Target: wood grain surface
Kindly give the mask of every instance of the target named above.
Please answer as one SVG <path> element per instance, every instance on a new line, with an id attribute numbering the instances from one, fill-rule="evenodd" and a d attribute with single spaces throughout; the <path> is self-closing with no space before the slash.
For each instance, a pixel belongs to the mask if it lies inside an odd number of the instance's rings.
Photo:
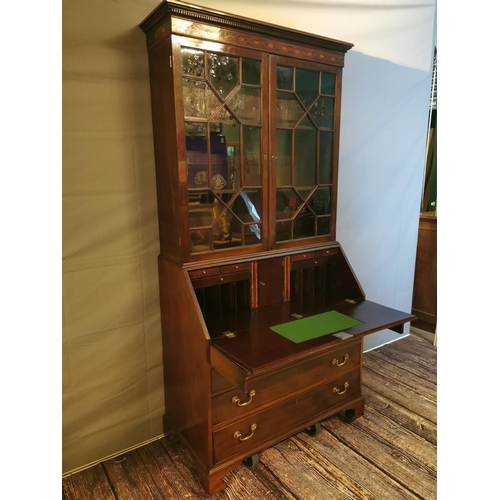
<path id="1" fill-rule="evenodd" d="M 411 336 L 364 354 L 363 391 L 366 405 L 364 415 L 351 423 L 340 414 L 321 422 L 322 430 L 313 438 L 303 431 L 261 453 L 259 465 L 252 469 L 240 466 L 226 476 L 227 488 L 210 498 L 199 483 L 193 462 L 187 450 L 173 435 L 168 435 L 147 445 L 64 478 L 62 482 L 63 496 L 66 500 L 190 499 L 245 500 L 265 499 L 290 500 L 422 499 L 431 500 L 436 498 L 437 480 L 436 397 L 436 348 L 419 337 Z"/>

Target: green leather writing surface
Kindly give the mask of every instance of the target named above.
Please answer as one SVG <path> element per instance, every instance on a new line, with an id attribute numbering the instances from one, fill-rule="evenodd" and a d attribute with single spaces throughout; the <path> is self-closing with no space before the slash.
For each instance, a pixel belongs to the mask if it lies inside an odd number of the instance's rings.
<path id="1" fill-rule="evenodd" d="M 306 318 L 295 320 L 271 327 L 272 330 L 295 343 L 298 343 L 320 337 L 325 335 L 332 334 L 357 325 L 363 322 L 335 311 L 331 311 L 324 313 Z"/>

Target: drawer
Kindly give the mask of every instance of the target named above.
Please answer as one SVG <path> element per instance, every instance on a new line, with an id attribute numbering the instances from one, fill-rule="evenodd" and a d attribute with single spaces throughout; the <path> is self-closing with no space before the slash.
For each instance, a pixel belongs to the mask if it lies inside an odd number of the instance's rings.
<path id="1" fill-rule="evenodd" d="M 204 269 L 189 271 L 188 273 L 190 278 L 193 279 L 197 279 L 206 277 L 219 275 L 219 269 L 218 267 L 215 267 L 211 268 Z"/>
<path id="2" fill-rule="evenodd" d="M 252 263 L 248 262 L 246 263 L 232 264 L 220 267 L 221 274 L 225 274 L 230 273 L 242 271 L 251 269 L 251 264 Z"/>
<path id="3" fill-rule="evenodd" d="M 291 262 L 295 262 L 303 260 L 312 259 L 316 258 L 315 257 L 315 252 L 313 251 L 309 252 L 307 252 L 299 254 L 292 255 L 291 258 Z"/>
<path id="4" fill-rule="evenodd" d="M 333 249 L 320 250 L 316 251 L 316 257 L 325 257 L 333 255 L 336 255 L 338 252 L 338 248 L 331 248 Z"/>
<path id="5" fill-rule="evenodd" d="M 307 425 L 316 417 L 320 420 L 334 413 L 348 408 L 349 401 L 359 396 L 361 392 L 360 381 L 360 370 L 358 369 L 337 379 L 275 405 L 237 421 L 213 433 L 214 454 L 215 462 L 219 462 L 232 456 L 250 454 L 250 450 L 255 451 L 267 441 L 272 440 L 278 441 L 294 432 L 302 424 Z"/>
<path id="6" fill-rule="evenodd" d="M 361 341 L 353 341 L 331 349 L 321 356 L 310 357 L 285 369 L 255 380 L 248 381 L 248 392 L 246 393 L 234 388 L 212 398 L 212 416 L 214 425 L 235 418 L 239 418 L 271 402 L 305 390 L 336 378 L 341 375 L 351 371 L 360 369 Z"/>
<path id="7" fill-rule="evenodd" d="M 222 275 L 217 274 L 213 276 L 205 277 L 200 277 L 200 279 L 195 279 L 191 282 L 194 289 L 209 287 L 237 281 L 248 280 L 251 278 L 251 273 L 248 271 L 242 271 L 238 272 L 229 273 Z"/>

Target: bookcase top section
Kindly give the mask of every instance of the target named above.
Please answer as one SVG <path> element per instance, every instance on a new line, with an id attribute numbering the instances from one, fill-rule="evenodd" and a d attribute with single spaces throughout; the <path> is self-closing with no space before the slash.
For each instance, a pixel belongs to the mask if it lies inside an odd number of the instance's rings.
<path id="1" fill-rule="evenodd" d="M 164 0 L 155 10 L 140 23 L 140 27 L 146 35 L 152 34 L 164 22 L 174 17 L 217 26 L 223 28 L 230 28 L 250 32 L 263 36 L 270 37 L 337 52 L 345 53 L 352 48 L 353 44 L 318 35 L 314 35 L 301 31 L 247 18 L 186 3 L 173 0 Z"/>

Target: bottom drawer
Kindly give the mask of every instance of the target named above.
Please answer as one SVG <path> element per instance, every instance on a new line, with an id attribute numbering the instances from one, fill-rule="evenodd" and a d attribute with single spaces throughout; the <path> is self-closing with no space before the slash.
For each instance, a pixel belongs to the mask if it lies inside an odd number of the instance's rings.
<path id="1" fill-rule="evenodd" d="M 303 422 L 304 424 L 323 412 L 345 404 L 350 400 L 360 395 L 361 391 L 360 382 L 360 371 L 356 370 L 328 383 L 262 411 L 249 416 L 213 433 L 215 462 L 219 462 L 234 455 L 246 454 L 249 449 L 257 448 L 259 444 L 276 436 L 284 435 Z"/>

